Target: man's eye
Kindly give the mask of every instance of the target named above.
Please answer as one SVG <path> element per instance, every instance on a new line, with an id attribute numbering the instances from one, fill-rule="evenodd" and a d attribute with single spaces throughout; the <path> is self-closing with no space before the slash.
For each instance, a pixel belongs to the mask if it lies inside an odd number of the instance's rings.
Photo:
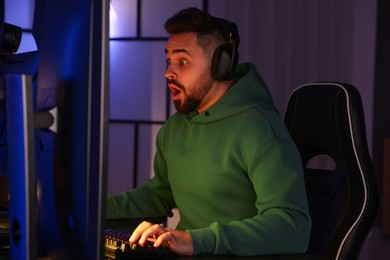
<path id="1" fill-rule="evenodd" d="M 171 64 L 171 60 L 166 60 L 166 64 L 169 65 Z"/>
<path id="2" fill-rule="evenodd" d="M 180 62 L 181 65 L 184 65 L 188 63 L 189 62 L 185 59 L 181 59 Z"/>

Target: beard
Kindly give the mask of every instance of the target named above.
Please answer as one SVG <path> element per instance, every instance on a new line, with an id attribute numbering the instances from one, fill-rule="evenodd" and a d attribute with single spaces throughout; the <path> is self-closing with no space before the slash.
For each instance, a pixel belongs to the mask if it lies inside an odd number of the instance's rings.
<path id="1" fill-rule="evenodd" d="M 214 81 L 209 73 L 209 70 L 205 70 L 195 81 L 190 89 L 192 89 L 190 94 L 187 90 L 189 90 L 178 82 L 172 79 L 172 83 L 178 87 L 182 92 L 185 98 L 178 100 L 174 100 L 174 104 L 177 111 L 182 114 L 188 114 L 192 111 L 198 108 L 202 102 L 204 98 L 213 86 Z"/>

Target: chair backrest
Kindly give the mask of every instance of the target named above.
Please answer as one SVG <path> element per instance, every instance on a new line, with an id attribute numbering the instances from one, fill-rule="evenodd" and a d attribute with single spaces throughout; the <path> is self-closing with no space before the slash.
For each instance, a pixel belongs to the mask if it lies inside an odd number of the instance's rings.
<path id="1" fill-rule="evenodd" d="M 309 247 L 307 254 L 323 256 L 329 259 L 356 259 L 375 219 L 379 210 L 379 195 L 372 162 L 367 145 L 364 114 L 361 97 L 357 89 L 349 84 L 333 82 L 303 84 L 293 91 L 285 112 L 284 121 L 301 154 L 305 176 L 305 183 L 308 196 L 309 208 L 312 219 L 312 229 Z"/>

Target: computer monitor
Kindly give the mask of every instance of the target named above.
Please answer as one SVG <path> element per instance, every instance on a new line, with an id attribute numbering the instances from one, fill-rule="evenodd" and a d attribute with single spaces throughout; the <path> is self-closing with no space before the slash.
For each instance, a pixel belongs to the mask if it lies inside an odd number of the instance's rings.
<path id="1" fill-rule="evenodd" d="M 10 178 L 10 187 L 19 186 L 21 190 L 10 189 L 11 259 L 33 259 L 37 257 L 47 257 L 51 259 L 103 259 L 107 155 L 108 107 L 108 21 L 109 5 L 108 0 L 36 0 L 35 7 L 33 34 L 37 44 L 38 66 L 38 74 L 36 80 L 36 91 L 31 92 L 22 99 L 20 92 L 32 89 L 34 78 L 25 73 L 6 76 L 7 93 L 5 103 L 9 96 L 18 99 L 16 108 L 7 107 L 7 116 L 13 114 L 12 109 L 22 109 L 18 120 L 25 120 L 26 131 L 13 131 L 20 121 L 14 123 L 7 128 L 9 132 L 15 133 L 14 140 L 20 140 L 16 135 L 24 135 L 24 150 L 23 154 L 28 156 L 18 158 L 24 160 L 29 157 L 25 167 L 16 167 L 17 158 L 10 158 L 8 169 L 20 169 L 22 178 Z M 40 122 L 37 128 L 37 115 L 45 115 L 53 108 L 57 109 L 58 113 L 50 129 Z M 19 198 L 18 203 L 26 203 L 21 207 L 12 206 L 14 197 Z M 28 221 L 24 220 L 25 214 L 32 214 Z M 8 171 L 9 177 L 14 172 Z M 34 112 L 30 113 L 32 105 Z M 20 196 L 14 196 L 18 191 Z M 33 142 L 34 149 L 30 149 Z"/>

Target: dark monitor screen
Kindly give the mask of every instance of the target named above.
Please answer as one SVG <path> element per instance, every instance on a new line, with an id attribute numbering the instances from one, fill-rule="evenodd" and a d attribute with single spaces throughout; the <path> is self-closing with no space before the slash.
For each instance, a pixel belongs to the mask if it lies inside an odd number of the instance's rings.
<path id="1" fill-rule="evenodd" d="M 24 116 L 34 122 L 34 156 L 28 156 L 34 160 L 32 164 L 34 168 L 32 183 L 19 186 L 30 187 L 29 193 L 23 191 L 27 196 L 32 196 L 34 200 L 24 199 L 24 203 L 32 203 L 37 217 L 31 219 L 33 227 L 26 226 L 26 230 L 20 230 L 19 235 L 11 226 L 11 259 L 30 259 L 36 256 L 54 259 L 103 259 L 104 220 L 106 187 L 108 110 L 108 0 L 36 0 L 35 7 L 33 34 L 37 44 L 38 64 L 38 72 L 36 80 L 36 88 L 32 94 L 34 111 L 33 116 Z M 36 115 L 53 109 L 57 108 L 57 115 L 54 119 L 54 128 L 38 128 L 36 122 Z M 11 225 L 24 218 L 26 207 L 12 207 L 13 192 L 19 192 L 14 189 L 9 191 L 11 196 L 10 207 Z M 10 92 L 19 88 L 18 85 L 31 85 L 32 77 L 11 77 L 7 84 Z M 13 178 L 10 187 L 16 187 L 18 183 L 25 180 Z M 24 232 L 34 232 L 27 235 L 37 239 L 23 240 Z M 17 159 L 11 158 L 7 161 L 15 166 Z M 7 129 L 12 133 L 12 127 Z M 8 175 L 14 174 L 9 170 Z"/>
<path id="2" fill-rule="evenodd" d="M 66 259 L 102 259 L 104 234 L 103 227 L 106 168 L 106 148 L 108 117 L 108 18 L 109 6 L 107 0 L 90 0 L 86 1 L 74 0 L 37 0 L 35 9 L 33 33 L 37 43 L 39 58 L 37 109 L 45 109 L 53 103 L 59 110 L 58 133 L 49 133 L 42 131 L 42 145 L 36 157 L 37 165 L 38 235 L 41 236 L 39 240 L 44 253 Z"/>

